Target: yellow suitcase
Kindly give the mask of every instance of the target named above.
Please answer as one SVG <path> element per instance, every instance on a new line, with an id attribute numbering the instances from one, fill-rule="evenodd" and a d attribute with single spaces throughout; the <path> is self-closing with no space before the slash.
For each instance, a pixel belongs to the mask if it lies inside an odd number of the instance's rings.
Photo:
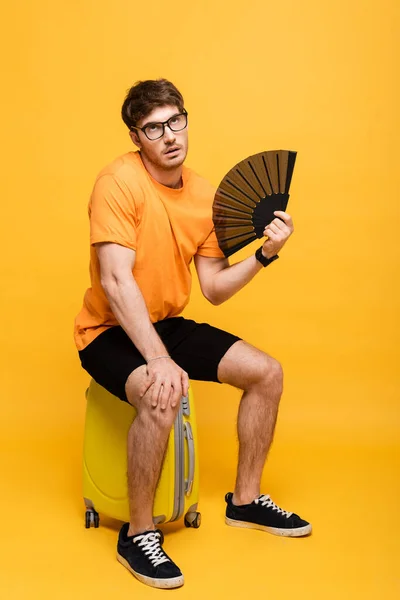
<path id="1" fill-rule="evenodd" d="M 124 521 L 129 521 L 129 510 L 127 488 L 127 454 L 126 445 L 128 430 L 136 414 L 135 408 L 115 397 L 92 379 L 86 393 L 87 402 L 84 437 L 83 462 L 83 495 L 86 508 L 85 527 L 99 527 L 99 513 Z M 165 459 L 156 492 L 153 510 L 153 519 L 155 524 L 178 520 L 183 516 L 186 527 L 200 527 L 201 515 L 197 510 L 199 491 L 199 469 L 197 447 L 196 421 L 194 408 L 193 393 L 190 387 L 188 398 L 182 398 L 180 409 L 170 434 Z"/>

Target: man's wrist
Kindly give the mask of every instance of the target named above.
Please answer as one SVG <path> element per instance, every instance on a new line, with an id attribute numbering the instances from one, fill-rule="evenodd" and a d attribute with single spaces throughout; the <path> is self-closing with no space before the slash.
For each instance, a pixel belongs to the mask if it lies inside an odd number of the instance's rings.
<path id="1" fill-rule="evenodd" d="M 276 252 L 265 252 L 265 251 L 263 247 L 261 247 L 261 252 L 264 257 L 264 258 L 269 259 L 276 255 Z"/>
<path id="2" fill-rule="evenodd" d="M 161 359 L 170 359 L 172 358 L 168 355 L 159 355 L 161 356 L 157 356 L 150 358 L 148 358 L 146 362 L 147 362 L 147 364 L 153 361 Z"/>
<path id="3" fill-rule="evenodd" d="M 263 247 L 259 247 L 255 253 L 255 257 L 258 262 L 264 267 L 266 267 L 280 257 L 279 256 L 278 254 L 274 254 L 274 255 L 267 257 L 269 256 L 264 255 L 263 251 Z"/>

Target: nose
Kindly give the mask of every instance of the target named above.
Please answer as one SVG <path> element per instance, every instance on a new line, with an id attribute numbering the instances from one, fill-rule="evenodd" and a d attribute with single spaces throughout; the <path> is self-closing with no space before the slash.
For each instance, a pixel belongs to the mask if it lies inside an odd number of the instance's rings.
<path id="1" fill-rule="evenodd" d="M 176 137 L 174 132 L 170 129 L 168 125 L 166 123 L 164 130 L 164 135 L 163 137 L 165 141 L 170 142 L 175 141 Z"/>

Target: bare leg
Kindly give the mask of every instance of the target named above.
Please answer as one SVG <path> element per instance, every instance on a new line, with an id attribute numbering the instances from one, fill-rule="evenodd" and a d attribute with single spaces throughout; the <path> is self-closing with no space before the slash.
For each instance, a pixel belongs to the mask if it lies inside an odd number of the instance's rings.
<path id="1" fill-rule="evenodd" d="M 236 483 L 233 497 L 233 501 L 236 505 L 251 503 L 260 493 L 260 482 L 267 454 L 272 442 L 283 385 L 283 376 L 280 364 L 274 359 L 241 340 L 232 346 L 220 362 L 218 373 L 219 380 L 244 390 L 239 409 L 237 429 L 239 440 L 239 457 Z"/>
<path id="2" fill-rule="evenodd" d="M 161 470 L 170 431 L 173 425 L 179 405 L 174 410 L 169 406 L 163 411 L 158 407 L 152 409 L 150 401 L 150 391 L 139 400 L 139 391 L 142 381 L 146 376 L 146 367 L 139 367 L 130 376 L 126 384 L 126 391 L 129 402 L 136 407 L 138 414 L 131 426 L 128 435 L 128 487 L 130 511 L 130 526 L 127 535 L 134 535 L 147 530 L 155 529 L 153 522 L 153 508 L 155 491 Z"/>

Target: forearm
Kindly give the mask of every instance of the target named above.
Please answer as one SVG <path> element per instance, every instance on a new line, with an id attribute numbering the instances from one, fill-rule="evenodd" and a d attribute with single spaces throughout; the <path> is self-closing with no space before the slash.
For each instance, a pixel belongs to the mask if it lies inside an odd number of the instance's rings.
<path id="1" fill-rule="evenodd" d="M 154 357 L 167 355 L 169 354 L 151 322 L 147 308 L 141 292 L 133 276 L 131 278 L 103 283 L 103 288 L 109 301 L 112 311 L 118 321 L 127 334 L 146 361 Z"/>
<path id="2" fill-rule="evenodd" d="M 253 278 L 263 267 L 259 261 L 253 255 L 244 260 L 219 271 L 213 275 L 211 288 L 210 301 L 214 304 L 220 304 L 226 301 L 253 279 Z"/>

